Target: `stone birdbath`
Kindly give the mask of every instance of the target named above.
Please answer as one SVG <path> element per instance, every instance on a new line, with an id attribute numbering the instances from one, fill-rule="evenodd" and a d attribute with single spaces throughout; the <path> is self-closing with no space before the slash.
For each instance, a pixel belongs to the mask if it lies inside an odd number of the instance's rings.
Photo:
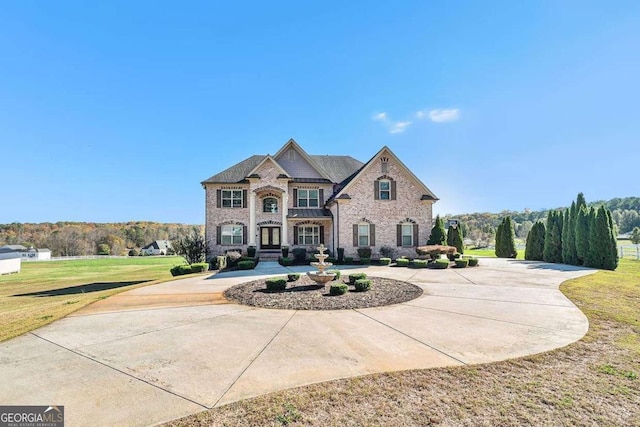
<path id="1" fill-rule="evenodd" d="M 307 272 L 308 277 L 309 277 L 315 282 L 323 285 L 334 279 L 337 273 L 327 272 L 325 270 L 334 264 L 326 262 L 324 261 L 330 256 L 324 253 L 327 249 L 322 243 L 317 249 L 319 253 L 314 255 L 318 262 L 312 262 L 311 265 L 315 267 L 318 271 Z"/>

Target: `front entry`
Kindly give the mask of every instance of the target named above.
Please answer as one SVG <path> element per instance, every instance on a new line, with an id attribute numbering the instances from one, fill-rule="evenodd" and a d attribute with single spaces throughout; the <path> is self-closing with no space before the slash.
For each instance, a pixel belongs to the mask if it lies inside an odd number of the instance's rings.
<path id="1" fill-rule="evenodd" d="M 261 234 L 260 245 L 261 249 L 280 249 L 281 245 L 280 238 L 280 227 L 269 227 L 261 226 Z"/>

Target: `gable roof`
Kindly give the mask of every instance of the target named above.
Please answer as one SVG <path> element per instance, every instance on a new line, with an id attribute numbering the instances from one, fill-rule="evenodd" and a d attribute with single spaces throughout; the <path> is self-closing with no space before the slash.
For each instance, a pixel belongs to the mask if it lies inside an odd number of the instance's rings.
<path id="1" fill-rule="evenodd" d="M 404 169 L 409 176 L 423 189 L 424 193 L 420 200 L 432 200 L 436 201 L 439 200 L 431 190 L 418 178 L 413 173 L 387 146 L 385 146 L 380 150 L 366 163 L 360 168 L 340 183 L 340 190 L 331 197 L 330 200 L 341 198 L 346 198 L 346 191 L 351 185 L 354 182 L 362 175 L 369 165 L 370 165 L 386 151 L 400 167 Z"/>
<path id="2" fill-rule="evenodd" d="M 288 142 L 283 145 L 274 156 L 274 159 L 276 159 L 285 153 L 287 149 L 293 148 L 309 163 L 312 168 L 316 170 L 320 176 L 326 179 L 330 179 L 326 172 L 319 167 L 311 156 L 309 156 L 303 148 L 292 138 Z"/>
<path id="3" fill-rule="evenodd" d="M 268 161 L 271 161 L 274 165 L 281 175 L 283 175 L 288 178 L 290 177 L 289 175 L 282 167 L 272 156 L 268 155 L 264 156 L 263 160 L 258 163 L 246 176 L 250 176 L 256 174 L 257 174 L 257 170 Z"/>
<path id="4" fill-rule="evenodd" d="M 142 248 L 143 250 L 146 249 L 167 250 L 170 246 L 170 242 L 167 240 L 156 240 L 151 243 L 147 245 Z"/>
<path id="5" fill-rule="evenodd" d="M 255 169 L 267 156 L 263 155 L 254 155 L 207 179 L 201 182 L 201 184 L 210 183 L 238 183 L 244 181 L 251 171 Z"/>

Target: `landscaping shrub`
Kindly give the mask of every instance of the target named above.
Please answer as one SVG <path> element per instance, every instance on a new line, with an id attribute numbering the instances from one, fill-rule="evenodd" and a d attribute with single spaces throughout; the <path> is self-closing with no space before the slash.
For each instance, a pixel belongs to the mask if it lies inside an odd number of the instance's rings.
<path id="1" fill-rule="evenodd" d="M 428 255 L 434 260 L 440 258 L 440 254 L 454 254 L 457 250 L 454 246 L 438 245 L 426 245 L 428 246 L 417 247 L 416 252 L 419 256 L 423 256 Z"/>
<path id="2" fill-rule="evenodd" d="M 350 265 L 348 264 L 353 264 L 354 258 L 352 257 L 344 257 L 344 263 Z"/>
<path id="3" fill-rule="evenodd" d="M 363 292 L 368 291 L 371 287 L 371 280 L 365 279 L 360 279 L 355 281 L 355 290 L 358 292 Z"/>
<path id="4" fill-rule="evenodd" d="M 282 277 L 278 277 L 274 278 L 270 278 L 265 280 L 267 290 L 274 291 L 281 291 L 286 289 L 287 283 L 287 279 Z"/>
<path id="5" fill-rule="evenodd" d="M 220 270 L 227 268 L 227 256 L 217 256 L 216 259 L 216 268 Z"/>
<path id="6" fill-rule="evenodd" d="M 326 258 L 325 262 L 335 264 L 336 262 L 337 261 L 335 257 L 329 257 L 327 258 Z"/>
<path id="7" fill-rule="evenodd" d="M 398 267 L 408 267 L 410 263 L 410 260 L 406 258 L 397 258 L 395 262 Z"/>
<path id="8" fill-rule="evenodd" d="M 463 236 L 462 230 L 459 223 L 456 227 L 450 225 L 447 235 L 447 245 L 455 247 L 460 254 L 464 253 Z"/>
<path id="9" fill-rule="evenodd" d="M 293 260 L 291 258 L 283 257 L 279 259 L 281 260 L 280 261 L 281 265 L 286 266 L 290 266 L 293 264 Z"/>
<path id="10" fill-rule="evenodd" d="M 360 259 L 365 258 L 371 258 L 372 251 L 371 248 L 367 247 L 361 247 L 357 249 L 358 256 Z"/>
<path id="11" fill-rule="evenodd" d="M 385 257 L 380 259 L 379 261 L 381 265 L 389 265 L 391 262 L 392 261 L 391 258 Z"/>
<path id="12" fill-rule="evenodd" d="M 170 269 L 170 273 L 175 277 L 176 276 L 184 275 L 192 273 L 192 269 L 191 266 L 187 265 L 178 265 L 180 266 L 175 266 Z"/>
<path id="13" fill-rule="evenodd" d="M 335 273 L 335 277 L 334 277 L 333 281 L 339 281 L 341 277 L 341 272 L 338 270 L 326 270 L 326 273 Z"/>
<path id="14" fill-rule="evenodd" d="M 431 263 L 430 266 L 435 269 L 445 269 L 449 267 L 449 260 L 447 259 L 438 259 Z"/>
<path id="15" fill-rule="evenodd" d="M 458 268 L 465 268 L 468 266 L 469 260 L 467 259 L 456 259 L 455 262 L 455 267 Z"/>
<path id="16" fill-rule="evenodd" d="M 207 264 L 209 263 L 195 263 L 191 265 L 191 269 L 193 273 L 200 273 L 208 270 L 209 265 Z"/>
<path id="17" fill-rule="evenodd" d="M 461 258 L 462 255 L 459 253 L 455 253 L 453 254 L 448 254 L 447 256 L 448 260 L 453 262 L 454 261 Z"/>
<path id="18" fill-rule="evenodd" d="M 362 279 L 366 279 L 367 275 L 364 273 L 351 273 L 353 274 L 349 274 L 349 283 L 350 285 L 354 285 L 356 281 Z"/>
<path id="19" fill-rule="evenodd" d="M 360 263 L 363 265 L 369 265 L 371 263 L 371 259 L 369 258 L 360 258 Z"/>
<path id="20" fill-rule="evenodd" d="M 135 249 L 131 249 L 130 251 L 129 249 L 128 256 L 138 256 L 139 254 L 139 252 Z"/>
<path id="21" fill-rule="evenodd" d="M 426 260 L 417 259 L 413 261 L 413 266 L 416 268 L 427 268 L 428 262 L 427 260 Z"/>
<path id="22" fill-rule="evenodd" d="M 240 250 L 232 250 L 226 252 L 227 262 L 227 266 L 230 267 L 235 267 L 242 257 Z"/>
<path id="23" fill-rule="evenodd" d="M 299 280 L 300 276 L 300 274 L 298 273 L 289 273 L 287 276 L 287 278 L 289 282 L 293 282 Z"/>
<path id="24" fill-rule="evenodd" d="M 250 270 L 255 268 L 255 261 L 251 260 L 243 260 L 239 262 L 238 263 L 237 265 L 240 270 Z"/>
<path id="25" fill-rule="evenodd" d="M 330 287 L 330 295 L 334 296 L 346 294 L 348 291 L 348 287 L 346 284 L 340 283 L 335 283 L 337 284 L 332 284 Z"/>
<path id="26" fill-rule="evenodd" d="M 338 262 L 343 262 L 344 260 L 344 248 L 337 248 L 337 254 Z"/>
<path id="27" fill-rule="evenodd" d="M 297 263 L 304 263 L 306 259 L 306 248 L 297 247 L 292 249 L 291 252 L 293 254 L 294 260 Z"/>
<path id="28" fill-rule="evenodd" d="M 281 249 L 282 256 L 283 258 L 287 258 L 288 257 L 289 249 L 287 246 L 283 246 Z"/>
<path id="29" fill-rule="evenodd" d="M 444 245 L 446 238 L 446 233 L 443 221 L 438 214 L 434 225 L 431 231 L 430 236 L 428 240 L 427 245 Z"/>
<path id="30" fill-rule="evenodd" d="M 254 246 L 249 246 L 247 249 L 247 253 L 248 257 L 252 257 L 251 258 L 255 257 L 256 251 L 256 247 Z"/>
<path id="31" fill-rule="evenodd" d="M 387 258 L 391 259 L 394 257 L 395 253 L 395 249 L 391 247 L 387 246 L 384 246 L 380 248 L 380 254 L 382 257 L 383 258 Z"/>
<path id="32" fill-rule="evenodd" d="M 468 266 L 472 267 L 477 266 L 478 266 L 479 261 L 478 258 L 469 258 L 468 261 Z"/>

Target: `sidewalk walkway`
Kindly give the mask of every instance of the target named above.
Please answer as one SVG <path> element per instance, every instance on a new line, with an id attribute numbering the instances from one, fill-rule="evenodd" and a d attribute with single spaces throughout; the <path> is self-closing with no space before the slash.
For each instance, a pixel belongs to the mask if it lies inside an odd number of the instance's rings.
<path id="1" fill-rule="evenodd" d="M 303 267 L 286 268 L 266 262 L 253 271 L 227 273 L 184 279 L 131 290 L 87 307 L 48 326 L 0 344 L 0 402 L 6 405 L 64 405 L 68 425 L 151 425 L 252 396 L 316 382 L 385 371 L 491 362 L 555 349 L 580 339 L 588 329 L 587 319 L 557 288 L 562 281 L 593 272 L 589 270 L 521 261 L 483 259 L 479 268 L 436 270 L 378 267 L 358 268 L 371 276 L 392 277 L 419 285 L 426 291 L 422 297 L 402 304 L 367 309 L 332 311 L 297 311 L 260 309 L 229 303 L 221 294 L 229 286 L 270 275 L 310 269 Z"/>

